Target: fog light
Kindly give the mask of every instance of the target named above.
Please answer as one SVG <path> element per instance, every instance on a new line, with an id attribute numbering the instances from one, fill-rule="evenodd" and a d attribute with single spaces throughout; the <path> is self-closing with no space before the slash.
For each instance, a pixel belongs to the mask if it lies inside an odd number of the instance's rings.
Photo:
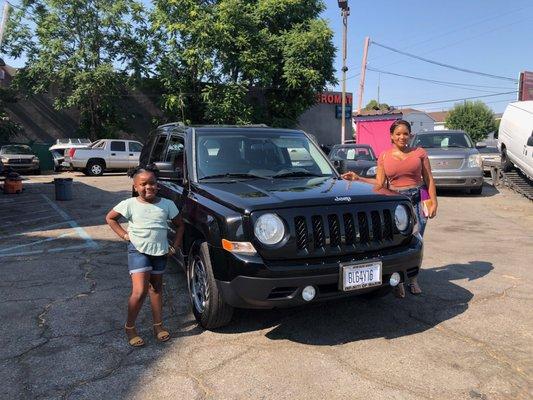
<path id="1" fill-rule="evenodd" d="M 398 285 L 400 282 L 400 277 L 399 273 L 395 272 L 391 275 L 389 282 L 390 286 L 394 287 Z"/>
<path id="2" fill-rule="evenodd" d="M 316 289 L 312 286 L 307 286 L 303 289 L 302 293 L 302 297 L 305 301 L 309 301 L 313 300 L 316 294 Z"/>

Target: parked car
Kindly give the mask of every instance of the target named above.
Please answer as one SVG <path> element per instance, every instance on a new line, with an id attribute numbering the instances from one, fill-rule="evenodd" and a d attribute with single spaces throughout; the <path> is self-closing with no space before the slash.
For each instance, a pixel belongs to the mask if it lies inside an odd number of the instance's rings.
<path id="1" fill-rule="evenodd" d="M 73 148 L 83 148 L 91 146 L 91 141 L 87 138 L 58 138 L 55 144 L 50 147 L 49 150 L 52 154 L 54 165 L 54 171 L 58 172 L 63 168 L 67 168 L 70 166 L 64 161 L 65 156 L 64 153 L 66 149 Z"/>
<path id="2" fill-rule="evenodd" d="M 17 172 L 23 172 L 37 174 L 41 174 L 39 158 L 34 153 L 30 147 L 26 145 L 16 144 L 11 145 L 5 145 L 0 148 L 0 159 L 3 164 L 5 170 L 11 169 Z"/>
<path id="3" fill-rule="evenodd" d="M 501 157 L 500 152 L 498 148 L 494 146 L 488 146 L 482 142 L 476 144 L 476 148 L 477 148 L 480 154 L 482 160 L 482 164 L 484 172 L 490 171 L 491 167 L 499 167 L 501 164 Z"/>
<path id="4" fill-rule="evenodd" d="M 418 147 L 423 147 L 427 152 L 436 186 L 438 188 L 456 188 L 463 189 L 472 194 L 482 194 L 483 179 L 482 160 L 479 153 L 468 134 L 462 131 L 440 130 L 436 131 L 421 131 L 414 136 L 411 142 L 411 146 Z"/>
<path id="5" fill-rule="evenodd" d="M 139 141 L 112 139 L 102 139 L 92 143 L 89 147 L 79 148 L 70 148 L 65 151 L 65 162 L 74 170 L 83 172 L 88 175 L 95 176 L 101 175 L 106 171 L 123 171 L 138 165 L 140 154 L 143 146 Z"/>
<path id="6" fill-rule="evenodd" d="M 391 286 L 418 274 L 422 258 L 422 241 L 418 233 L 412 206 L 407 197 L 360 182 L 347 185 L 313 140 L 304 131 L 281 129 L 241 127 L 186 127 L 175 123 L 161 126 L 150 135 L 141 155 L 140 165 L 154 164 L 158 169 L 159 195 L 175 201 L 186 224 L 183 248 L 184 258 L 176 257 L 186 271 L 190 300 L 195 317 L 203 328 L 211 329 L 229 324 L 234 307 L 251 308 L 286 307 L 335 298 L 364 294 L 378 296 L 390 291 Z M 311 156 L 302 167 L 300 157 L 303 153 Z M 169 244 L 173 242 L 174 228 L 170 225 Z"/>
<path id="7" fill-rule="evenodd" d="M 329 155 L 330 160 L 339 162 L 343 161 L 343 172 L 350 171 L 356 172 L 358 175 L 366 177 L 375 177 L 377 170 L 377 159 L 373 150 L 370 145 L 356 144 L 345 144 L 341 145 L 335 145 L 332 149 Z"/>
<path id="8" fill-rule="evenodd" d="M 500 123 L 498 137 L 498 146 L 501 151 L 501 167 L 506 172 L 514 167 L 518 168 L 533 181 L 533 100 L 530 101 L 522 101 L 510 103 L 505 110 Z"/>

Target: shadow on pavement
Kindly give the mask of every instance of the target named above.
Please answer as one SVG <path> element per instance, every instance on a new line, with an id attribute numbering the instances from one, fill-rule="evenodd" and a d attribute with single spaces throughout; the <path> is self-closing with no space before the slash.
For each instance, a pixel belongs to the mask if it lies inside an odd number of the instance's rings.
<path id="1" fill-rule="evenodd" d="M 469 194 L 465 190 L 461 189 L 438 189 L 437 194 L 438 196 L 449 197 L 474 197 L 472 198 L 481 197 L 491 197 L 496 195 L 500 193 L 497 188 L 485 182 L 483 186 L 482 194 L 480 195 Z"/>
<path id="2" fill-rule="evenodd" d="M 451 264 L 435 268 L 423 270 L 419 278 L 424 293 L 419 296 L 407 295 L 405 299 L 397 299 L 391 295 L 380 299 L 368 300 L 358 297 L 293 309 L 260 311 L 260 310 L 237 310 L 231 325 L 218 331 L 222 333 L 231 334 L 273 328 L 265 336 L 273 340 L 290 340 L 295 342 L 313 345 L 336 345 L 361 340 L 379 338 L 391 339 L 423 332 L 466 311 L 473 294 L 468 290 L 454 283 L 454 281 L 465 279 L 470 281 L 481 278 L 489 273 L 493 268 L 492 263 L 481 261 L 473 261 L 466 264 Z"/>

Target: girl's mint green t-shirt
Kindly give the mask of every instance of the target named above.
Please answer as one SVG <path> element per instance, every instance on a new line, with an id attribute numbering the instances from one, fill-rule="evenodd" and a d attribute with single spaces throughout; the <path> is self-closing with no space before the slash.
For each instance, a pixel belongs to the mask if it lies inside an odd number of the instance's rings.
<path id="1" fill-rule="evenodd" d="M 169 249 L 167 237 L 168 221 L 173 219 L 177 216 L 179 212 L 174 202 L 161 197 L 157 203 L 143 203 L 133 197 L 121 202 L 112 209 L 122 215 L 128 222 L 128 233 L 130 241 L 137 250 L 142 253 L 155 256 L 164 255 L 168 253 Z"/>

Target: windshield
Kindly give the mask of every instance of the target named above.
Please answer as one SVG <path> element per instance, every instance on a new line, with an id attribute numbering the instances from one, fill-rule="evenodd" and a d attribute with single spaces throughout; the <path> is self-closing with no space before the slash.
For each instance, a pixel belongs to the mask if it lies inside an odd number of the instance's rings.
<path id="1" fill-rule="evenodd" d="M 425 133 L 415 137 L 412 145 L 415 147 L 432 148 L 474 148 L 473 144 L 469 136 L 461 132 L 451 132 L 447 133 L 443 132 L 437 133 Z"/>
<path id="2" fill-rule="evenodd" d="M 331 151 L 330 158 L 333 160 L 351 160 L 355 161 L 360 160 L 373 161 L 377 160 L 371 148 L 363 146 L 340 146 L 335 148 Z"/>
<path id="3" fill-rule="evenodd" d="M 289 134 L 266 132 L 243 133 L 239 132 L 229 132 L 227 133 L 198 133 L 196 140 L 196 163 L 198 179 L 221 178 L 266 178 L 308 176 L 332 176 L 334 172 L 326 159 L 316 145 L 303 134 Z"/>
<path id="4" fill-rule="evenodd" d="M 7 154 L 20 155 L 18 154 L 27 155 L 31 155 L 33 154 L 32 150 L 28 146 L 18 145 L 8 145 L 10 146 L 5 146 L 0 149 L 0 154 Z"/>

